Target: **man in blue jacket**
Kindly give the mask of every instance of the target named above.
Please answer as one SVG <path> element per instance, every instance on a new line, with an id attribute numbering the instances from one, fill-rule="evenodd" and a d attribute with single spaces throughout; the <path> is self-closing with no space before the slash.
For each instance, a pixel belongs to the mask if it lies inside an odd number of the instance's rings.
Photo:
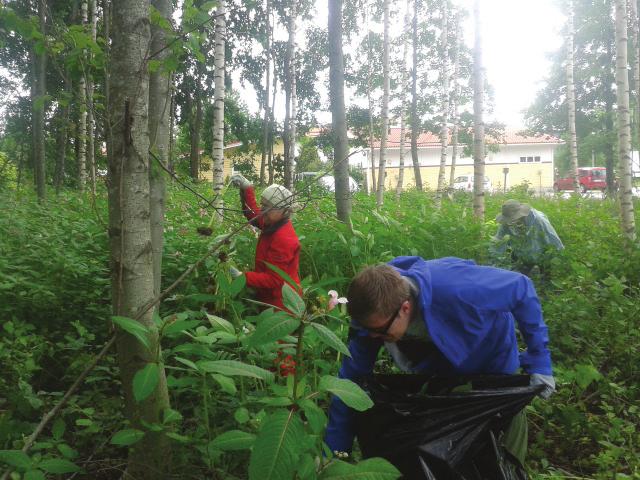
<path id="1" fill-rule="evenodd" d="M 355 332 L 349 343 L 351 358 L 345 356 L 339 374 L 341 378 L 352 379 L 371 374 L 380 348 L 384 345 L 399 368 L 405 372 L 452 376 L 460 374 L 514 374 L 521 368 L 531 375 L 531 383 L 546 385 L 541 395 L 547 399 L 555 389 L 548 343 L 548 332 L 542 316 L 541 306 L 531 279 L 520 273 L 478 265 L 471 261 L 451 257 L 427 261 L 419 257 L 398 257 L 388 264 L 365 268 L 352 281 L 348 290 L 348 309 Z M 325 442 L 333 452 L 350 452 L 354 438 L 352 412 L 339 398 L 334 397 L 331 403 Z M 521 414 L 514 419 L 505 439 L 505 447 L 523 462 L 526 451 L 526 419 Z M 516 323 L 527 347 L 526 351 L 519 354 L 515 328 Z"/>

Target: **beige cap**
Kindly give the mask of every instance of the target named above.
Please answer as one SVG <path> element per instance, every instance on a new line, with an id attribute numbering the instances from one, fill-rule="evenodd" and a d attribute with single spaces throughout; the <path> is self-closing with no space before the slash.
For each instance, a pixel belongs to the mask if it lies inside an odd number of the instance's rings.
<path id="1" fill-rule="evenodd" d="M 270 207 L 280 209 L 293 209 L 294 205 L 293 193 L 283 186 L 275 184 L 272 184 L 263 191 L 261 196 L 261 200 Z"/>
<path id="2" fill-rule="evenodd" d="M 521 218 L 525 217 L 530 214 L 531 208 L 529 204 L 521 203 L 516 200 L 510 199 L 503 204 L 502 209 L 502 213 L 496 217 L 496 221 L 502 223 L 507 224 L 511 224 L 515 222 Z"/>

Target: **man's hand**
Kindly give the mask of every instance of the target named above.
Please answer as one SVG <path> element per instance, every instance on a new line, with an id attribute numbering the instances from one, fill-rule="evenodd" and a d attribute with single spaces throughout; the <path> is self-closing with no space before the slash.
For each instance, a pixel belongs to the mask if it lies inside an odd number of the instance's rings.
<path id="1" fill-rule="evenodd" d="M 242 174 L 236 173 L 230 177 L 230 182 L 231 184 L 244 190 L 252 185 L 250 181 L 245 178 Z"/>
<path id="2" fill-rule="evenodd" d="M 553 376 L 534 373 L 530 377 L 530 386 L 539 385 L 544 385 L 545 387 L 539 394 L 540 398 L 547 399 L 555 392 L 555 381 Z"/>
<path id="3" fill-rule="evenodd" d="M 232 266 L 229 266 L 229 272 L 232 277 L 234 279 L 242 275 L 242 272 L 236 268 Z"/>

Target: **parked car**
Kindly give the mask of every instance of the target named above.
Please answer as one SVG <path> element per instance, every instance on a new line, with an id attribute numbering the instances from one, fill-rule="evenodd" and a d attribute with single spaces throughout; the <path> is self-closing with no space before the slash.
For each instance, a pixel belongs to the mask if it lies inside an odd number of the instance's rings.
<path id="1" fill-rule="evenodd" d="M 604 191 L 606 188 L 606 168 L 602 167 L 582 167 L 578 169 L 578 174 L 581 192 L 584 193 L 590 190 L 600 190 Z M 573 178 L 569 176 L 557 179 L 554 183 L 554 191 L 573 190 Z"/>
<path id="2" fill-rule="evenodd" d="M 453 189 L 457 190 L 461 190 L 471 192 L 473 191 L 474 183 L 474 173 L 457 176 L 454 180 Z M 484 192 L 492 192 L 492 183 L 489 177 L 485 175 L 484 180 Z"/>
<path id="3" fill-rule="evenodd" d="M 331 192 L 335 192 L 335 178 L 330 175 L 325 175 L 318 180 L 319 184 L 326 189 Z M 349 189 L 351 193 L 358 191 L 358 185 L 356 181 L 351 177 L 349 177 Z"/>

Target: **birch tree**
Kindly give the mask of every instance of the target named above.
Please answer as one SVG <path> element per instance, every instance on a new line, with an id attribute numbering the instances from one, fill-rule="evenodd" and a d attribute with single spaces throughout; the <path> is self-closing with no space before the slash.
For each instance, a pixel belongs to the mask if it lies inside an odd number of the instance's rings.
<path id="1" fill-rule="evenodd" d="M 573 189 L 577 195 L 580 191 L 580 185 L 578 175 L 578 161 L 576 125 L 576 108 L 575 95 L 574 72 L 574 13 L 573 0 L 568 0 L 567 5 L 568 14 L 566 43 L 567 43 L 566 73 L 567 89 L 567 100 L 568 118 L 569 140 L 570 162 L 570 173 L 573 180 Z"/>
<path id="2" fill-rule="evenodd" d="M 124 395 L 126 416 L 132 428 L 145 431 L 144 438 L 130 447 L 125 478 L 154 479 L 166 477 L 170 459 L 169 442 L 164 433 L 146 429 L 145 425 L 162 423 L 163 413 L 169 406 L 166 378 L 159 353 L 157 329 L 152 317 L 152 309 L 144 310 L 154 297 L 154 280 L 151 242 L 150 213 L 148 110 L 149 80 L 146 58 L 149 53 L 149 0 L 114 0 L 113 20 L 110 95 L 110 124 L 112 128 L 111 149 L 109 153 L 109 229 L 111 257 L 113 313 L 128 318 L 144 327 L 148 348 L 135 337 L 122 330 L 118 331 L 117 339 L 118 361 Z M 143 394 L 134 385 L 135 375 L 148 377 L 155 386 Z"/>
<path id="3" fill-rule="evenodd" d="M 634 210 L 632 192 L 632 177 L 630 152 L 631 148 L 631 137 L 629 103 L 629 89 L 627 47 L 627 11 L 626 0 L 616 0 L 615 5 L 616 37 L 616 74 L 617 120 L 620 176 L 620 197 L 622 230 L 629 241 L 636 241 Z"/>
<path id="4" fill-rule="evenodd" d="M 269 120 L 270 110 L 269 106 L 270 86 L 271 56 L 271 4 L 270 0 L 266 0 L 266 17 L 265 21 L 266 35 L 265 34 L 266 40 L 265 52 L 266 60 L 266 67 L 264 95 L 264 110 L 263 133 L 263 147 L 261 155 L 260 174 L 259 181 L 261 185 L 264 185 L 266 170 L 267 151 L 269 150 Z"/>
<path id="5" fill-rule="evenodd" d="M 445 181 L 445 172 L 447 159 L 448 139 L 449 131 L 448 126 L 449 104 L 449 82 L 448 41 L 448 0 L 443 0 L 442 5 L 442 21 L 440 41 L 441 59 L 441 99 L 442 121 L 440 132 L 440 144 L 441 152 L 437 188 L 435 200 L 435 207 L 440 210 Z"/>
<path id="6" fill-rule="evenodd" d="M 404 175 L 405 149 L 406 127 L 406 110 L 407 70 L 408 38 L 411 9 L 410 0 L 407 0 L 402 34 L 403 38 L 403 49 L 401 63 L 401 68 L 400 117 L 400 142 L 399 163 L 398 180 L 396 188 L 396 197 L 398 200 L 403 189 Z"/>
<path id="7" fill-rule="evenodd" d="M 460 13 L 457 11 L 455 18 L 455 34 L 454 61 L 452 81 L 453 85 L 452 108 L 452 133 L 451 137 L 452 147 L 451 165 L 450 169 L 449 186 L 453 186 L 455 178 L 455 174 L 458 150 L 459 122 L 459 118 L 460 86 L 459 80 L 460 72 L 460 46 L 461 42 L 460 33 Z"/>
<path id="8" fill-rule="evenodd" d="M 484 88 L 484 75 L 482 61 L 482 45 L 480 0 L 474 0 L 474 7 L 475 28 L 474 51 L 474 101 L 473 105 L 474 115 L 474 137 L 473 141 L 474 171 L 473 208 L 475 217 L 480 220 L 484 220 L 484 187 L 485 165 L 484 122 L 483 118 Z"/>
<path id="9" fill-rule="evenodd" d="M 378 173 L 378 185 L 376 195 L 376 203 L 378 208 L 382 206 L 384 201 L 386 156 L 389 119 L 389 93 L 390 89 L 389 66 L 389 26 L 390 22 L 389 13 L 389 0 L 384 0 L 383 4 L 384 12 L 384 31 L 383 54 L 383 87 L 382 110 L 382 127 L 380 145 Z"/>
<path id="10" fill-rule="evenodd" d="M 640 142 L 640 44 L 639 40 L 640 24 L 640 20 L 638 16 L 638 9 L 637 0 L 630 0 L 631 12 L 631 24 L 633 55 L 634 61 L 633 68 L 633 72 L 635 95 L 635 125 L 636 133 Z"/>
<path id="11" fill-rule="evenodd" d="M 293 179 L 295 168 L 295 155 L 296 133 L 297 110 L 296 106 L 297 102 L 296 89 L 296 48 L 295 44 L 296 30 L 297 4 L 297 0 L 291 0 L 289 21 L 288 58 L 288 62 L 289 66 L 288 71 L 289 98 L 288 107 L 290 111 L 288 118 L 288 130 L 287 134 L 288 140 L 288 148 L 287 163 L 285 166 L 285 186 L 292 191 L 293 187 Z"/>
<path id="12" fill-rule="evenodd" d="M 226 12 L 226 0 L 220 0 L 217 8 L 215 25 L 214 78 L 213 134 L 212 158 L 213 162 L 213 191 L 215 200 L 213 205 L 216 210 L 216 216 L 218 220 L 222 220 L 222 213 L 223 203 L 222 192 L 224 184 L 224 152 L 223 148 L 224 134 L 224 108 L 225 86 L 225 64 Z"/>
<path id="13" fill-rule="evenodd" d="M 369 114 L 369 143 L 371 167 L 371 184 L 370 191 L 372 194 L 376 192 L 377 185 L 376 178 L 375 164 L 374 160 L 375 156 L 374 141 L 374 110 L 372 93 L 373 61 L 372 33 L 370 29 L 369 20 L 369 6 L 367 2 L 366 11 L 367 47 L 368 62 L 367 63 L 367 98 Z"/>
<path id="14" fill-rule="evenodd" d="M 334 163 L 335 192 L 337 213 L 338 220 L 349 223 L 351 210 L 351 202 L 349 184 L 348 143 L 344 95 L 344 63 L 342 47 L 342 12 L 343 4 L 342 0 L 328 0 L 328 22 L 330 85 L 330 102 L 332 117 L 332 128 Z"/>
<path id="15" fill-rule="evenodd" d="M 422 191 L 423 187 L 418 156 L 417 143 L 418 136 L 420 132 L 420 120 L 418 116 L 417 105 L 418 96 L 417 89 L 418 51 L 419 47 L 418 28 L 418 17 L 420 0 L 414 0 L 414 11 L 412 27 L 412 93 L 411 114 L 411 151 L 416 189 Z"/>
<path id="16" fill-rule="evenodd" d="M 86 186 L 87 174 L 87 156 L 86 152 L 87 138 L 87 92 L 86 69 L 82 68 L 78 86 L 77 96 L 78 104 L 78 126 L 76 132 L 76 140 L 78 143 L 78 155 L 77 159 L 78 169 L 78 189 L 83 192 Z M 88 22 L 88 9 L 87 0 L 83 0 L 81 4 L 81 21 L 84 28 Z M 86 65 L 86 50 L 82 56 L 82 60 L 83 66 Z"/>
<path id="17" fill-rule="evenodd" d="M 33 47 L 33 80 L 31 96 L 32 105 L 33 158 L 36 189 L 37 197 L 40 202 L 44 202 L 46 197 L 45 142 L 44 136 L 45 120 L 46 71 L 47 61 L 46 46 L 40 42 Z M 40 31 L 44 37 L 46 34 L 46 0 L 38 0 L 37 7 L 38 20 Z"/>

